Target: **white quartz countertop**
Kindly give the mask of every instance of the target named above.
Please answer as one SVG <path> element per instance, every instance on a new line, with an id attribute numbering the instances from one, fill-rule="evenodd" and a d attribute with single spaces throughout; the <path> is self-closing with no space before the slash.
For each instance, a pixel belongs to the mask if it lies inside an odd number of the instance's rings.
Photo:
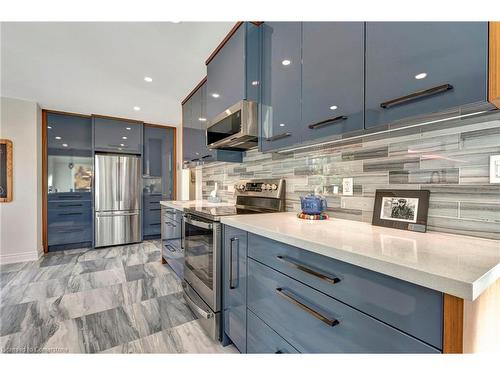
<path id="1" fill-rule="evenodd" d="M 170 201 L 159 201 L 162 206 L 173 208 L 182 211 L 187 208 L 203 207 L 215 207 L 234 206 L 234 203 L 224 202 L 213 203 L 206 200 L 172 200 Z"/>
<path id="2" fill-rule="evenodd" d="M 500 241 L 435 232 L 420 233 L 376 226 L 366 223 L 333 218 L 323 221 L 309 221 L 300 219 L 292 212 L 231 216 L 221 218 L 222 223 L 281 242 L 391 276 L 468 300 L 474 300 L 500 277 Z"/>

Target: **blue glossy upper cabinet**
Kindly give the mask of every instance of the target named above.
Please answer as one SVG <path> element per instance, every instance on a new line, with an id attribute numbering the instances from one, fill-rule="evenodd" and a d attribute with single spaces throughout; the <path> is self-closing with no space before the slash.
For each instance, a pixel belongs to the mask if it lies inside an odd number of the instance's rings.
<path id="1" fill-rule="evenodd" d="M 182 127 L 183 135 L 182 133 L 183 153 L 183 162 L 186 164 L 195 160 L 199 160 L 200 156 L 200 147 L 201 143 L 199 122 L 197 118 L 195 120 L 196 112 L 196 106 L 197 96 L 196 98 L 196 92 L 183 102 L 182 107 Z"/>
<path id="2" fill-rule="evenodd" d="M 303 131 L 301 120 L 301 31 L 302 27 L 300 22 L 267 22 L 261 25 L 262 39 L 262 76 L 261 99 L 261 128 L 260 147 L 263 152 L 279 149 L 299 142 Z"/>
<path id="3" fill-rule="evenodd" d="M 235 26 L 229 37 L 209 58 L 206 62 L 207 66 L 207 98 L 206 115 L 209 121 L 213 118 L 241 100 L 247 100 L 258 101 L 259 96 L 260 68 L 260 31 L 259 26 L 249 22 L 244 22 Z"/>
<path id="4" fill-rule="evenodd" d="M 103 151 L 121 153 L 138 154 L 142 153 L 143 122 L 95 116 L 93 117 L 94 131 L 94 149 L 97 151 Z"/>
<path id="5" fill-rule="evenodd" d="M 369 22 L 366 25 L 366 104 L 365 127 L 369 128 L 387 124 L 404 118 L 436 112 L 449 108 L 487 100 L 488 39 L 488 24 L 483 22 Z"/>
<path id="6" fill-rule="evenodd" d="M 303 140 L 306 141 L 363 129 L 364 125 L 364 22 L 304 22 L 302 26 L 302 126 Z"/>

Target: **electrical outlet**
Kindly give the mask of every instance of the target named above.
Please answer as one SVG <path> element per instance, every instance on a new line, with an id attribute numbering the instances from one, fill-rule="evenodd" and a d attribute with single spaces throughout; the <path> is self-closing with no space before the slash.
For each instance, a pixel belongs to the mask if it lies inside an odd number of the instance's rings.
<path id="1" fill-rule="evenodd" d="M 353 195 L 353 178 L 343 178 L 342 184 L 343 186 L 343 195 Z"/>
<path id="2" fill-rule="evenodd" d="M 500 183 L 500 155 L 491 155 L 490 158 L 490 183 Z"/>

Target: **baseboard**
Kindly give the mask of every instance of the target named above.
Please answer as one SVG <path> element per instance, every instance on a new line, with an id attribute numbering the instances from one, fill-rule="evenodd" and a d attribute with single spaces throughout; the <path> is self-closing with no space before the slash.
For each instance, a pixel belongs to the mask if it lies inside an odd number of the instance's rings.
<path id="1" fill-rule="evenodd" d="M 7 254 L 9 255 L 0 254 L 0 264 L 5 264 L 21 262 L 25 262 L 29 261 L 38 260 L 39 256 L 38 252 L 30 251 L 29 252 L 25 252 L 14 254 Z"/>

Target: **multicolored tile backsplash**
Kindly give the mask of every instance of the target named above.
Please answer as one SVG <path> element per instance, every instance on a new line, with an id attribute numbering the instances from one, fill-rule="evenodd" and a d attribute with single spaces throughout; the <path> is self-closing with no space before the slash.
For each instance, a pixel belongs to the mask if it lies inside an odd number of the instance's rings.
<path id="1" fill-rule="evenodd" d="M 287 211 L 300 211 L 300 197 L 312 191 L 323 195 L 327 198 L 330 216 L 346 219 L 371 222 L 376 189 L 426 189 L 431 191 L 428 222 L 428 230 L 462 234 L 496 239 L 500 239 L 500 184 L 489 184 L 489 155 L 500 154 L 500 110 L 480 117 L 458 120 L 399 131 L 394 133 L 368 137 L 340 145 L 333 145 L 285 153 L 261 153 L 256 150 L 247 151 L 242 164 L 227 163 L 209 164 L 202 167 L 202 192 L 205 199 L 217 182 L 219 194 L 223 201 L 233 201 L 234 184 L 241 179 L 278 177 L 286 179 L 286 200 Z M 354 185 L 353 196 L 342 195 L 342 179 L 346 177 L 352 177 Z"/>

